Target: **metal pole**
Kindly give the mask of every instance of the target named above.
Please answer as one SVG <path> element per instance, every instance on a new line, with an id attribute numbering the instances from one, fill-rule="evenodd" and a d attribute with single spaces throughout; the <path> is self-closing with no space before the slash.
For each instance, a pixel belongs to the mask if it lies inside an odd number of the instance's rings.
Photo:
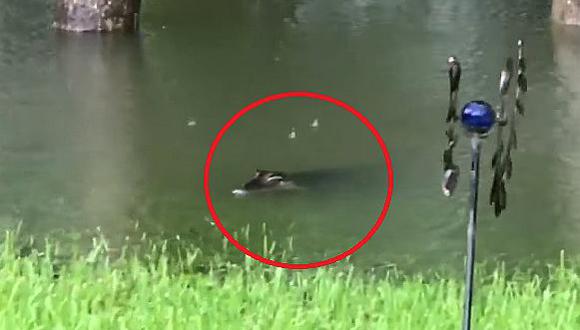
<path id="1" fill-rule="evenodd" d="M 477 214 L 478 189 L 479 181 L 479 168 L 481 148 L 481 138 L 477 135 L 475 135 L 471 138 L 472 148 L 471 181 L 470 203 L 469 220 L 467 231 L 467 252 L 466 275 L 465 282 L 466 280 L 464 311 L 463 330 L 471 330 L 471 313 L 473 294 L 474 265 L 475 257 L 476 234 Z"/>

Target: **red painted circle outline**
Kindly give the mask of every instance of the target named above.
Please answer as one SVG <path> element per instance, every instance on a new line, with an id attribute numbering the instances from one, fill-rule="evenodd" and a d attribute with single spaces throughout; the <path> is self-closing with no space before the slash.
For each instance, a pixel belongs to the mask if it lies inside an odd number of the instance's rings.
<path id="1" fill-rule="evenodd" d="M 256 101 L 250 104 L 237 113 L 223 126 L 212 143 L 206 159 L 204 170 L 204 188 L 205 198 L 211 215 L 217 227 L 228 240 L 232 244 L 239 250 L 248 256 L 268 265 L 284 268 L 293 269 L 306 269 L 326 266 L 341 260 L 354 253 L 370 240 L 380 227 L 384 221 L 390 205 L 393 189 L 393 173 L 391 159 L 383 139 L 368 119 L 365 117 L 353 107 L 341 101 L 325 95 L 312 92 L 302 91 L 286 92 L 271 95 Z M 210 194 L 210 184 L 209 180 L 211 163 L 217 147 L 227 130 L 238 120 L 245 114 L 261 105 L 286 98 L 306 98 L 320 100 L 331 103 L 351 113 L 361 121 L 374 136 L 381 149 L 385 162 L 388 174 L 388 190 L 382 210 L 376 222 L 362 240 L 344 252 L 336 256 L 317 262 L 298 264 L 293 264 L 281 262 L 269 259 L 259 255 L 249 250 L 237 241 L 224 227 L 221 222 L 213 205 Z"/>

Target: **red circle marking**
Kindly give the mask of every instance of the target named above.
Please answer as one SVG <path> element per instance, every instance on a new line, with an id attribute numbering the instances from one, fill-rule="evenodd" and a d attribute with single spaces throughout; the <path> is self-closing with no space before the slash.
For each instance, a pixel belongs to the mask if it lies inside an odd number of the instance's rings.
<path id="1" fill-rule="evenodd" d="M 212 144 L 205 163 L 204 172 L 204 191 L 207 204 L 211 215 L 216 225 L 225 237 L 239 250 L 248 256 L 268 265 L 291 269 L 304 269 L 315 268 L 328 265 L 343 259 L 355 252 L 368 242 L 377 231 L 383 222 L 390 206 L 393 188 L 393 173 L 391 161 L 387 148 L 381 136 L 368 119 L 351 106 L 341 101 L 328 96 L 312 92 L 299 91 L 297 92 L 287 92 L 271 95 L 256 101 L 245 107 L 231 118 L 222 128 L 218 133 Z M 286 98 L 306 98 L 320 100 L 331 103 L 349 112 L 359 119 L 368 129 L 372 133 L 380 147 L 384 158 L 388 174 L 388 190 L 382 210 L 374 225 L 362 240 L 344 252 L 328 259 L 316 262 L 299 264 L 293 264 L 281 262 L 269 259 L 259 255 L 251 251 L 241 244 L 225 229 L 220 220 L 214 207 L 210 194 L 210 184 L 209 180 L 211 163 L 216 149 L 223 136 L 230 127 L 245 114 L 261 105 Z"/>

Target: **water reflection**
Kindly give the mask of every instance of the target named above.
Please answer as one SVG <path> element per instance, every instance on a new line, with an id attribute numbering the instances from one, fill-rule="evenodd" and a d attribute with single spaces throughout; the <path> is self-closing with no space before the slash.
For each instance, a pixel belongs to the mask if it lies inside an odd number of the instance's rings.
<path id="1" fill-rule="evenodd" d="M 580 119 L 578 112 L 580 108 L 580 63 L 580 29 L 573 27 L 568 27 L 555 24 L 552 27 L 552 36 L 554 48 L 554 60 L 556 64 L 557 74 L 562 87 L 557 91 L 560 97 L 567 101 L 560 107 L 552 108 L 560 115 L 553 131 L 558 137 L 557 149 L 559 170 L 556 177 L 562 199 L 556 204 L 558 216 L 566 220 L 557 222 L 561 235 L 565 237 L 566 244 L 577 248 L 577 236 L 580 229 L 580 215 L 577 201 L 579 197 L 580 179 L 580 154 L 577 147 L 579 140 L 577 130 Z"/>
<path id="2" fill-rule="evenodd" d="M 12 103 L 5 115 L 5 137 L 1 156 L 4 169 L 2 177 L 3 213 L 15 221 L 22 220 L 26 231 L 41 232 L 64 227 L 72 227 L 77 229 L 103 227 L 106 231 L 119 233 L 120 229 L 128 226 L 128 214 L 136 195 L 136 184 L 140 174 L 139 161 L 135 156 L 133 139 L 138 118 L 136 102 L 138 79 L 135 68 L 142 68 L 139 42 L 129 38 L 92 35 L 56 34 L 46 32 L 45 37 L 54 41 L 44 53 L 44 59 L 34 65 L 40 69 L 40 81 L 28 80 L 28 90 L 12 90 L 14 97 L 22 97 L 23 103 Z M 23 70 L 21 78 L 34 73 Z"/>
<path id="3" fill-rule="evenodd" d="M 76 160 L 70 178 L 70 185 L 82 211 L 84 225 L 94 227 L 100 225 L 114 232 L 118 231 L 135 195 L 136 184 L 141 170 L 134 149 L 134 134 L 138 119 L 136 100 L 139 96 L 136 87 L 136 68 L 142 69 L 139 42 L 130 37 L 120 37 L 105 35 L 87 35 L 59 34 L 57 41 L 57 54 L 59 69 L 62 78 L 59 82 L 65 84 L 66 88 L 62 100 L 71 110 L 66 119 L 69 128 L 66 135 L 68 154 Z"/>

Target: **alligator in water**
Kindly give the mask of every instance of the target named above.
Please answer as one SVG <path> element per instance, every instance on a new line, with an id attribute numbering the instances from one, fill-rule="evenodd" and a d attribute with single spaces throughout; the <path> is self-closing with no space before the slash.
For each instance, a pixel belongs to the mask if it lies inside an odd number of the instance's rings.
<path id="1" fill-rule="evenodd" d="M 367 183 L 358 183 L 365 185 L 369 183 L 375 182 L 376 177 L 368 174 L 373 172 L 369 171 L 369 168 L 359 169 L 361 168 L 354 169 L 322 169 L 289 173 L 273 170 L 257 169 L 253 177 L 240 188 L 231 192 L 237 197 L 242 197 L 250 194 L 261 193 L 297 191 L 308 189 L 309 190 L 332 189 L 336 188 L 342 184 L 346 185 L 355 183 L 359 179 L 368 179 Z"/>

